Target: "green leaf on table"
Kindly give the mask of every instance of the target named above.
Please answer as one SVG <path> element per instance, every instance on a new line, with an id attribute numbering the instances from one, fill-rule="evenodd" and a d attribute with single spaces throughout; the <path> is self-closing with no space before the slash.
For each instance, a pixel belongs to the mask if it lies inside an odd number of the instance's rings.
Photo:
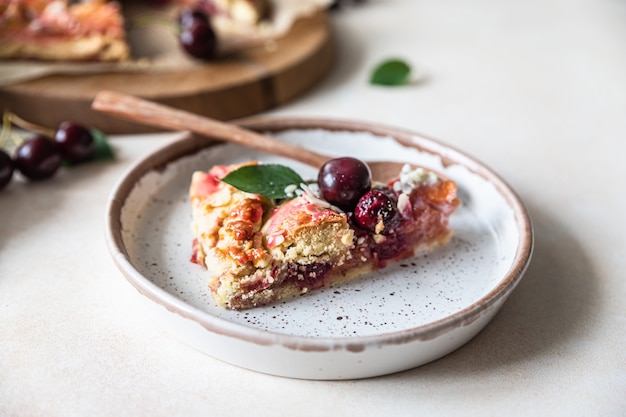
<path id="1" fill-rule="evenodd" d="M 377 66 L 371 74 L 370 83 L 375 85 L 394 86 L 399 86 L 408 84 L 410 78 L 411 68 L 407 63 L 399 59 L 391 59 L 383 62 Z"/>
<path id="2" fill-rule="evenodd" d="M 232 171 L 223 178 L 222 181 L 242 191 L 262 195 L 271 198 L 279 199 L 290 197 L 285 190 L 288 186 L 293 185 L 300 186 L 300 184 L 305 182 L 297 173 L 290 168 L 279 164 L 261 164 L 259 165 L 246 165 Z"/>
<path id="3" fill-rule="evenodd" d="M 115 158 L 113 151 L 107 140 L 106 135 L 101 131 L 91 127 L 90 131 L 94 139 L 95 145 L 95 152 L 93 160 L 109 160 Z"/>

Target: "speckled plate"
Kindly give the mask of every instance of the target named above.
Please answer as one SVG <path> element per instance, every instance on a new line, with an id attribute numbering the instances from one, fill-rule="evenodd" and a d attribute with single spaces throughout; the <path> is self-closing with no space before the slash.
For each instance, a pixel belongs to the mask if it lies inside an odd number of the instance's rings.
<path id="1" fill-rule="evenodd" d="M 530 260 L 533 241 L 532 227 L 526 210 L 513 190 L 492 171 L 472 158 L 439 142 L 412 132 L 381 126 L 341 121 L 290 119 L 253 119 L 243 122 L 246 126 L 334 156 L 350 155 L 367 160 L 395 160 L 425 166 L 443 173 L 457 182 L 463 205 L 451 220 L 455 235 L 447 246 L 403 261 L 349 283 L 312 292 L 300 297 L 268 306 L 240 312 L 223 309 L 214 302 L 207 287 L 206 271 L 190 262 L 192 236 L 190 227 L 191 217 L 187 194 L 191 173 L 196 170 L 206 170 L 215 164 L 226 164 L 255 159 L 289 165 L 301 173 L 304 178 L 315 178 L 315 170 L 299 163 L 209 139 L 190 136 L 160 149 L 132 166 L 112 191 L 107 213 L 107 239 L 112 256 L 129 283 L 137 290 L 138 298 L 154 315 L 157 322 L 189 345 L 221 360 L 256 371 L 288 377 L 314 379 L 347 379 L 371 377 L 413 368 L 446 355 L 471 339 L 490 321 L 519 282 Z"/>

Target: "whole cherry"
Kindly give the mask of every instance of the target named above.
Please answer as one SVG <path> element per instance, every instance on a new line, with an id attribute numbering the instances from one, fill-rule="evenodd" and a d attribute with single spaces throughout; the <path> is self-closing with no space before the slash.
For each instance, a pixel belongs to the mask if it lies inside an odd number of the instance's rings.
<path id="1" fill-rule="evenodd" d="M 369 168 L 366 163 L 355 158 L 349 157 L 342 157 L 327 161 L 321 168 L 318 173 L 318 186 L 323 198 L 332 204 L 346 211 L 352 211 L 361 196 L 371 189 L 371 173 Z"/>
<path id="2" fill-rule="evenodd" d="M 190 55 L 196 58 L 207 60 L 215 58 L 217 48 L 217 37 L 209 18 L 204 12 L 194 9 L 182 11 L 179 20 L 181 31 L 179 37 L 180 42 L 184 50 Z"/>
<path id="3" fill-rule="evenodd" d="M 376 233 L 383 233 L 388 226 L 392 224 L 396 217 L 397 212 L 395 202 L 385 193 L 377 189 L 372 189 L 366 193 L 361 197 L 356 205 L 354 212 L 354 219 L 358 226 Z"/>
<path id="4" fill-rule="evenodd" d="M 52 177 L 61 165 L 62 158 L 60 153 L 51 140 L 42 135 L 38 135 L 26 140 L 17 148 L 14 162 L 17 169 L 26 177 L 31 180 L 42 180 Z"/>
<path id="5" fill-rule="evenodd" d="M 59 126 L 53 139 L 54 143 L 65 161 L 73 164 L 88 161 L 94 157 L 96 147 L 94 138 L 89 130 L 84 126 L 71 122 L 62 122 Z"/>

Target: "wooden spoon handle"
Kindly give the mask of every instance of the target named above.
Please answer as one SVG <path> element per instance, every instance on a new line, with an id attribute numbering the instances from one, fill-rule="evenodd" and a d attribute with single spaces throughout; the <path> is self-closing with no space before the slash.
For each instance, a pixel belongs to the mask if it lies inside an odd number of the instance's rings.
<path id="1" fill-rule="evenodd" d="M 92 103 L 93 109 L 118 116 L 136 122 L 165 129 L 189 131 L 221 140 L 234 143 L 270 154 L 286 157 L 319 168 L 331 157 L 294 145 L 227 123 L 128 95 L 109 91 L 103 91 L 98 93 Z"/>

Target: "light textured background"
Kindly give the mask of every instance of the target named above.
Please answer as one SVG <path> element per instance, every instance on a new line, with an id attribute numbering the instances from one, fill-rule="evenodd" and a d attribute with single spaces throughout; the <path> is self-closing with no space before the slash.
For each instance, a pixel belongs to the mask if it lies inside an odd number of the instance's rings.
<path id="1" fill-rule="evenodd" d="M 477 157 L 502 175 L 516 189 L 528 207 L 536 225 L 536 251 L 526 277 L 491 324 L 466 346 L 437 362 L 395 375 L 362 381 L 318 382 L 283 379 L 238 369 L 187 348 L 154 325 L 134 301 L 133 294 L 109 258 L 103 236 L 105 206 L 108 194 L 124 170 L 136 159 L 178 136 L 173 134 L 113 138 L 119 159 L 65 171 L 50 182 L 38 184 L 13 183 L 0 194 L 0 416 L 82 416 L 139 415 L 162 416 L 306 416 L 451 415 L 620 416 L 626 414 L 626 315 L 625 220 L 626 205 L 624 156 L 626 147 L 626 2 L 619 0 L 444 1 L 371 0 L 367 5 L 335 15 L 332 20 L 340 51 L 336 68 L 315 90 L 271 114 L 333 117 L 371 121 L 415 130 L 447 142 Z M 391 89 L 369 86 L 366 79 L 375 63 L 392 56 L 404 58 L 423 74 L 420 82 L 408 87 Z"/>

